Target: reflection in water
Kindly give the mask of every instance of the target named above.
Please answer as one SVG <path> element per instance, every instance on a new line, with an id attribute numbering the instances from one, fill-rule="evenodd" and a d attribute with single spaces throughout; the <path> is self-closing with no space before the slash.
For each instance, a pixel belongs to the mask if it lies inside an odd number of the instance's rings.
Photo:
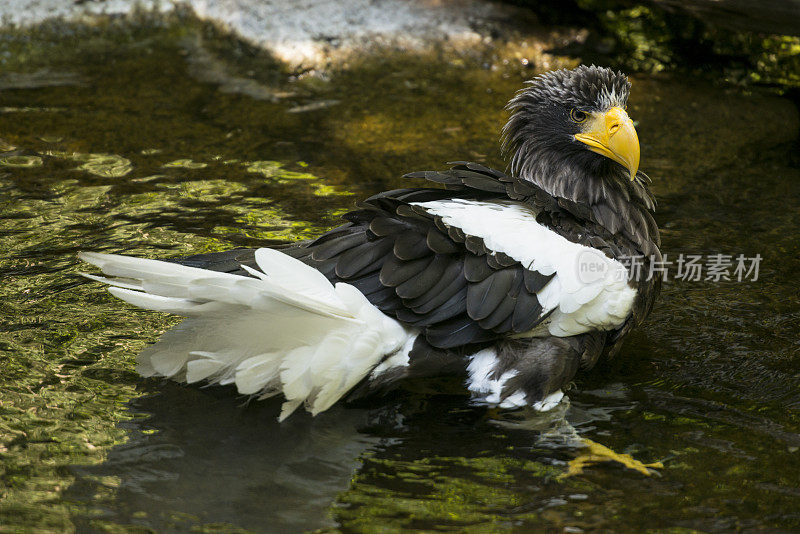
<path id="1" fill-rule="evenodd" d="M 105 521 L 146 526 L 162 532 L 166 528 L 188 528 L 195 524 L 224 523 L 259 532 L 297 532 L 332 525 L 329 509 L 336 496 L 346 489 L 363 450 L 379 441 L 357 431 L 369 421 L 367 411 L 337 407 L 315 418 L 302 414 L 282 424 L 277 423 L 281 402 L 254 402 L 243 407 L 231 390 L 185 388 L 172 383 L 158 385 L 158 392 L 138 399 L 130 407 L 138 416 L 124 425 L 128 435 L 127 442 L 110 450 L 106 460 L 100 465 L 73 468 L 79 479 L 65 496 L 89 507 L 91 515 L 101 513 Z M 106 483 L 115 489 L 107 501 L 91 502 Z"/>
<path id="2" fill-rule="evenodd" d="M 230 389 L 184 387 L 166 382 L 156 385 L 159 391 L 136 400 L 130 406 L 137 416 L 123 425 L 129 438 L 111 450 L 103 464 L 72 468 L 78 479 L 64 497 L 87 510 L 78 525 L 91 526 L 90 517 L 108 524 L 139 525 L 160 531 L 197 525 L 228 525 L 259 532 L 297 532 L 343 523 L 354 527 L 378 524 L 400 528 L 415 522 L 439 524 L 446 509 L 446 526 L 493 524 L 507 514 L 529 522 L 548 509 L 552 520 L 569 525 L 573 518 L 554 510 L 569 502 L 585 502 L 586 483 L 564 478 L 572 475 L 571 464 L 588 446 L 579 433 L 624 407 L 570 406 L 568 400 L 546 415 L 531 411 L 498 411 L 469 405 L 464 396 L 421 395 L 408 392 L 371 410 L 338 406 L 314 419 L 306 413 L 277 424 L 280 402 L 254 402 L 243 407 Z"/>

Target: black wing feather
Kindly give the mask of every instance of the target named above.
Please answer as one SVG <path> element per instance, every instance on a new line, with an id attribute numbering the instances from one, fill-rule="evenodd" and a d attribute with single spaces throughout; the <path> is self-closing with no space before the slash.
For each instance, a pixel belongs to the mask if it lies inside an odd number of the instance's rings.
<path id="1" fill-rule="evenodd" d="M 540 322 L 543 309 L 536 294 L 523 290 L 517 297 L 517 304 L 513 313 L 511 329 L 516 333 L 521 333 L 530 330 Z"/>
<path id="2" fill-rule="evenodd" d="M 389 238 L 381 238 L 371 241 L 366 241 L 355 247 L 351 248 L 342 254 L 340 256 L 335 269 L 336 274 L 339 278 L 348 279 L 373 271 L 383 265 L 386 256 L 392 248 L 393 244 Z"/>
<path id="3" fill-rule="evenodd" d="M 362 244 L 366 237 L 365 228 L 352 227 L 352 233 L 346 233 L 313 245 L 312 250 L 312 258 L 317 261 L 326 260 L 338 256 L 351 249 Z"/>
<path id="4" fill-rule="evenodd" d="M 470 284 L 468 289 L 467 304 L 467 312 L 470 317 L 477 321 L 488 317 L 504 300 L 508 299 L 508 295 L 517 274 L 515 269 L 504 269 L 495 272 L 484 280 L 477 283 Z"/>
<path id="5" fill-rule="evenodd" d="M 414 299 L 405 300 L 405 304 L 419 314 L 427 314 L 444 303 L 459 291 L 465 287 L 463 275 L 463 262 L 459 260 L 451 262 L 436 285 L 426 294 Z"/>
<path id="6" fill-rule="evenodd" d="M 426 268 L 426 269 L 396 287 L 395 289 L 398 296 L 405 299 L 413 299 L 422 296 L 431 290 L 436 284 L 444 272 L 451 260 L 446 255 L 436 255 Z"/>
<path id="7" fill-rule="evenodd" d="M 507 298 L 503 299 L 495 309 L 486 317 L 480 320 L 479 323 L 482 328 L 489 330 L 496 328 L 504 321 L 512 317 L 517 305 L 517 297 L 507 296 Z"/>
<path id="8" fill-rule="evenodd" d="M 412 231 L 403 233 L 398 236 L 395 241 L 393 251 L 395 256 L 402 260 L 411 260 L 418 259 L 431 254 L 431 250 L 428 246 L 426 240 L 420 239 L 420 235 Z"/>
<path id="9" fill-rule="evenodd" d="M 464 267 L 464 275 L 467 281 L 475 283 L 483 281 L 494 272 L 494 271 L 486 261 L 486 256 L 479 256 L 471 254 L 466 256 Z"/>
<path id="10" fill-rule="evenodd" d="M 461 316 L 430 327 L 426 331 L 426 339 L 433 346 L 439 348 L 453 348 L 461 346 L 490 340 L 495 337 L 491 332 L 481 328 L 480 325 L 467 316 Z"/>
<path id="11" fill-rule="evenodd" d="M 432 256 L 427 256 L 416 260 L 404 261 L 392 255 L 386 260 L 381 269 L 380 279 L 382 283 L 388 286 L 395 287 L 423 271 L 429 265 L 432 260 Z"/>
<path id="12" fill-rule="evenodd" d="M 529 293 L 537 293 L 544 288 L 555 275 L 555 273 L 548 275 L 544 275 L 536 271 L 526 269 L 523 271 L 525 287 Z"/>
<path id="13" fill-rule="evenodd" d="M 426 238 L 426 246 L 432 251 L 439 254 L 454 254 L 460 252 L 461 248 L 459 244 L 455 243 L 446 235 L 437 229 L 431 228 L 428 232 Z"/>

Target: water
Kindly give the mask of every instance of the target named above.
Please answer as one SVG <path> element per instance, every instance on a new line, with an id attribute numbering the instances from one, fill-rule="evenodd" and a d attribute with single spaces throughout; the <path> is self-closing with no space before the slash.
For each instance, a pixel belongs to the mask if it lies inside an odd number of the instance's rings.
<path id="1" fill-rule="evenodd" d="M 636 76 L 630 108 L 642 141 L 642 168 L 653 176 L 666 254 L 762 254 L 759 279 L 754 282 L 668 281 L 648 323 L 633 334 L 619 357 L 577 377 L 569 408 L 547 415 L 499 412 L 471 406 L 456 382 L 410 383 L 401 392 L 356 406 L 339 406 L 315 418 L 301 413 L 278 425 L 278 402 L 244 403 L 232 390 L 188 387 L 136 377 L 134 354 L 177 319 L 130 308 L 77 276 L 76 251 L 93 250 L 161 257 L 313 237 L 328 227 L 360 197 L 407 184 L 403 172 L 442 167 L 447 160 L 468 159 L 502 167 L 497 141 L 505 101 L 535 70 L 449 58 L 380 56 L 322 81 L 313 75 L 294 79 L 253 51 L 188 23 L 153 27 L 69 29 L 69 39 L 44 34 L 0 40 L 5 67 L 0 74 L 0 273 L 0 456 L 0 530 L 115 530 L 277 532 L 312 530 L 393 531 L 401 528 L 444 531 L 789 532 L 800 530 L 800 308 L 798 304 L 800 173 L 796 164 L 798 112 L 787 100 L 714 86 L 695 78 Z M 564 478 L 569 462 L 581 454 L 577 436 L 665 467 L 649 478 L 615 463 L 590 464 L 581 474 Z"/>

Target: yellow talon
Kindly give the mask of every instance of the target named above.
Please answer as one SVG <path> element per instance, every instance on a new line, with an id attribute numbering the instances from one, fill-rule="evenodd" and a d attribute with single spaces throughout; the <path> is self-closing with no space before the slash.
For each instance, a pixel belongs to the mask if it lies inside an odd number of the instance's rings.
<path id="1" fill-rule="evenodd" d="M 629 454 L 619 454 L 605 446 L 585 438 L 581 438 L 588 448 L 588 452 L 581 454 L 577 457 L 569 462 L 567 472 L 559 475 L 558 479 L 562 480 L 574 475 L 582 474 L 585 467 L 603 462 L 607 462 L 611 461 L 619 463 L 630 469 L 637 471 L 647 476 L 658 473 L 652 469 L 660 469 L 664 467 L 661 462 L 657 462 L 646 464 L 634 459 Z"/>

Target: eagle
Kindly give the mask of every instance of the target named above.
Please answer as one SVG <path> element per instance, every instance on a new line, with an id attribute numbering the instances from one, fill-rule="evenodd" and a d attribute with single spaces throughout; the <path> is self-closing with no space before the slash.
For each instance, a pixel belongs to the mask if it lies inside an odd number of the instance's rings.
<path id="1" fill-rule="evenodd" d="M 185 317 L 184 321 L 138 355 L 138 371 L 145 376 L 167 377 L 183 382 L 234 385 L 240 394 L 260 398 L 282 395 L 281 421 L 302 405 L 315 416 L 338 401 L 386 391 L 409 378 L 458 375 L 476 402 L 508 409 L 529 406 L 541 411 L 556 407 L 577 372 L 617 353 L 627 334 L 647 317 L 659 292 L 661 277 L 651 268 L 662 259 L 649 177 L 639 170 L 640 149 L 636 130 L 626 110 L 631 84 L 625 74 L 594 65 L 546 72 L 530 80 L 508 103 L 509 118 L 502 131 L 502 147 L 510 162 L 506 173 L 472 162 L 453 162 L 448 170 L 415 172 L 405 176 L 433 181 L 432 187 L 399 189 L 375 194 L 342 217 L 345 223 L 313 240 L 270 248 L 240 249 L 164 261 L 90 252 L 80 253 L 79 258 L 100 268 L 104 276 L 85 274 L 88 278 L 108 284 L 110 293 L 135 306 Z"/>

